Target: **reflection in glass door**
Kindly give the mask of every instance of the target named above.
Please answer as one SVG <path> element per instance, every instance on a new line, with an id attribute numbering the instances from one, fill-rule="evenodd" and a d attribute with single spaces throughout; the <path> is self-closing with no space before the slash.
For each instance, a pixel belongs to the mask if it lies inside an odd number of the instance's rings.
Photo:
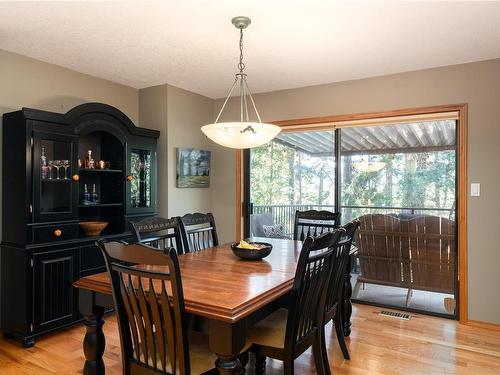
<path id="1" fill-rule="evenodd" d="M 265 145 L 250 150 L 249 192 L 251 204 L 250 235 L 265 237 L 280 237 L 293 238 L 293 232 L 295 211 L 320 210 L 335 211 L 335 153 L 334 130 L 282 132 L 272 141 Z"/>

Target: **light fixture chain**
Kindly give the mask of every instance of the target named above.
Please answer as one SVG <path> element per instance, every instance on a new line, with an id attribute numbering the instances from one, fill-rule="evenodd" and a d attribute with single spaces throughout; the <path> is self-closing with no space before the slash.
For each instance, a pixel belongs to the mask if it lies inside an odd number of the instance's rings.
<path id="1" fill-rule="evenodd" d="M 240 74 L 242 74 L 244 69 L 245 69 L 245 65 L 243 62 L 243 28 L 240 28 L 240 39 L 239 43 L 240 53 L 240 57 L 238 67 L 239 71 L 240 69 Z"/>

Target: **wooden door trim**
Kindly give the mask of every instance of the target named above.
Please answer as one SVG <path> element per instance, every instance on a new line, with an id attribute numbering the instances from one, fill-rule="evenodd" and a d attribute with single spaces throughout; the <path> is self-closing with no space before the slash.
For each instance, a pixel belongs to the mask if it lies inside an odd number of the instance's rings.
<path id="1" fill-rule="evenodd" d="M 283 127 L 302 125 L 307 129 L 307 125 L 313 125 L 321 123 L 389 117 L 394 117 L 455 111 L 459 112 L 458 129 L 458 189 L 457 193 L 458 201 L 458 251 L 459 293 L 458 302 L 460 323 L 468 324 L 468 285 L 467 230 L 467 138 L 468 103 L 456 104 L 411 108 L 355 114 L 348 114 L 286 120 L 272 121 L 272 123 Z M 236 159 L 236 237 L 241 239 L 241 229 L 243 216 L 242 207 L 242 186 L 243 182 L 242 151 L 238 149 Z"/>

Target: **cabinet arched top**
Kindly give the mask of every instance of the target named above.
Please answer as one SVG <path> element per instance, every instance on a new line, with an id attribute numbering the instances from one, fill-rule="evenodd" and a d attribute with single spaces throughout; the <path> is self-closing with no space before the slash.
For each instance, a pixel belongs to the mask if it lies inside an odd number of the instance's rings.
<path id="1" fill-rule="evenodd" d="M 69 125 L 74 127 L 74 132 L 78 134 L 89 131 L 88 127 L 92 127 L 100 122 L 105 123 L 112 124 L 117 130 L 119 127 L 121 132 L 125 132 L 131 135 L 136 136 L 154 138 L 159 138 L 160 132 L 156 130 L 142 128 L 135 126 L 128 116 L 118 109 L 110 105 L 99 103 L 87 103 L 76 106 L 65 114 L 56 113 L 28 108 L 23 108 L 23 112 L 26 119 L 38 120 L 43 121 L 52 122 Z"/>

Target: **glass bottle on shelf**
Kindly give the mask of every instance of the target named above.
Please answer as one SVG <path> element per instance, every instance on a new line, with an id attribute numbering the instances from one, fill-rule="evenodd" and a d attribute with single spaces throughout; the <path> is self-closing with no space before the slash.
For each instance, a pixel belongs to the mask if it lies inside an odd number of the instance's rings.
<path id="1" fill-rule="evenodd" d="M 88 205 L 92 202 L 90 202 L 91 198 L 90 194 L 88 190 L 87 184 L 84 184 L 84 190 L 82 202 L 83 205 Z"/>
<path id="2" fill-rule="evenodd" d="M 96 184 L 93 184 L 92 194 L 91 196 L 91 200 L 93 204 L 97 204 L 101 202 L 99 202 L 99 197 L 96 190 Z"/>
<path id="3" fill-rule="evenodd" d="M 41 169 L 41 176 L 42 180 L 44 180 L 49 179 L 50 175 L 49 163 L 48 162 L 46 155 L 46 150 L 45 146 L 42 145 L 41 150 L 41 157 L 40 161 Z"/>
<path id="4" fill-rule="evenodd" d="M 85 159 L 85 163 L 84 167 L 88 169 L 94 169 L 95 167 L 95 162 L 92 156 L 92 151 L 90 150 L 88 150 L 87 155 Z"/>

